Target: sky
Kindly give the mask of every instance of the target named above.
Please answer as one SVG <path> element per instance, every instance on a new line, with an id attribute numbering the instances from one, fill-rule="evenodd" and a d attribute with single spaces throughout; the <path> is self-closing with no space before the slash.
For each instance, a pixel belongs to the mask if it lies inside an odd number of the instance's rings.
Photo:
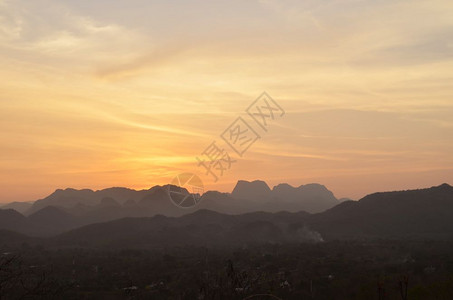
<path id="1" fill-rule="evenodd" d="M 284 181 L 294 186 L 316 182 L 326 185 L 337 196 L 358 199 L 372 192 L 418 188 L 453 182 L 453 1 L 338 0 L 280 1 L 275 0 L 181 1 L 46 0 L 22 1 L 0 0 L 0 202 L 29 201 L 42 198 L 61 187 L 100 189 L 115 186 L 143 189 L 170 182 L 180 173 L 188 172 L 198 175 L 207 189 L 230 192 L 238 180 L 265 180 L 271 187 Z M 220 136 L 239 116 L 260 136 L 240 157 Z M 269 121 L 265 131 L 245 111 L 265 90 L 286 113 Z M 234 161 L 216 180 L 195 158 L 202 157 L 212 142 Z"/>

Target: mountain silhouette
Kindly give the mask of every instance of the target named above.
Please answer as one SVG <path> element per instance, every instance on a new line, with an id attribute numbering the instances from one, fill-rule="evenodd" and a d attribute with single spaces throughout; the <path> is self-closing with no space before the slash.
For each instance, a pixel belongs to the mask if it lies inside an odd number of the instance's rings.
<path id="1" fill-rule="evenodd" d="M 280 184 L 271 190 L 265 182 L 257 180 L 251 182 L 239 180 L 231 194 L 214 191 L 208 191 L 202 196 L 202 200 L 196 207 L 189 207 L 183 210 L 173 204 L 168 193 L 173 185 L 155 186 L 146 190 L 135 190 L 116 187 L 95 191 L 88 189 L 77 190 L 70 188 L 57 190 L 48 196 L 35 202 L 22 205 L 18 203 L 10 203 L 4 207 L 17 208 L 23 215 L 31 215 L 48 206 L 58 207 L 72 215 L 84 217 L 84 224 L 92 222 L 101 222 L 123 217 L 133 217 L 152 216 L 156 214 L 161 214 L 169 216 L 180 216 L 187 213 L 191 213 L 199 209 L 207 209 L 224 213 L 232 213 L 236 214 L 257 211 L 275 212 L 284 210 L 293 212 L 303 210 L 310 212 L 319 212 L 332 207 L 339 203 L 330 191 L 321 185 L 315 184 L 305 185 L 295 188 L 285 184 Z M 173 194 L 173 198 L 178 196 Z"/>
<path id="2" fill-rule="evenodd" d="M 162 248 L 180 245 L 192 245 L 197 246 L 201 245 L 234 246 L 261 243 L 279 243 L 293 241 L 297 242 L 304 241 L 316 242 L 312 235 L 302 236 L 289 228 L 289 224 L 293 222 L 295 217 L 300 221 L 301 215 L 293 213 L 294 218 L 286 218 L 285 214 L 266 213 L 262 212 L 239 215 L 229 215 L 207 210 L 200 210 L 196 212 L 177 218 L 159 215 L 149 218 L 127 218 L 99 224 L 94 224 L 70 231 L 54 238 L 52 242 L 59 246 L 90 247 L 122 247 L 126 244 L 131 247 L 144 248 Z"/>
<path id="3" fill-rule="evenodd" d="M 105 234 L 115 240 L 122 231 L 134 243 L 136 226 L 144 230 L 159 241 L 167 241 L 164 235 L 179 236 L 182 241 L 193 241 L 208 242 L 205 237 L 212 238 L 212 242 L 219 241 L 220 237 L 233 242 L 234 237 L 257 236 L 257 241 L 280 242 L 291 241 L 308 235 L 313 239 L 386 238 L 448 238 L 453 236 L 453 187 L 447 184 L 425 189 L 371 194 L 357 201 L 345 201 L 320 213 L 309 213 L 299 208 L 315 203 L 335 203 L 336 199 L 331 192 L 321 185 L 313 184 L 296 187 L 282 184 L 268 190 L 262 182 L 249 183 L 242 182 L 235 195 L 250 195 L 250 191 L 259 186 L 261 196 L 254 199 L 237 199 L 231 194 L 211 191 L 204 194 L 200 205 L 190 209 L 180 209 L 170 202 L 166 187 L 158 186 L 142 191 L 120 190 L 126 198 L 116 200 L 116 195 L 109 190 L 110 196 L 100 193 L 103 197 L 91 205 L 85 204 L 94 198 L 77 203 L 72 207 L 47 206 L 31 214 L 27 217 L 11 209 L 0 211 L 0 230 L 8 230 L 32 236 L 48 236 L 60 234 L 69 230 L 73 232 L 87 233 L 93 228 L 105 230 Z M 92 196 L 95 192 L 70 190 L 71 201 L 78 199 L 84 194 Z M 67 204 L 65 192 L 61 189 L 59 197 Z M 282 232 L 282 238 L 275 239 L 276 232 Z M 142 198 L 136 202 L 137 195 L 132 193 L 138 193 Z M 271 195 L 264 198 L 262 191 Z M 263 227 L 263 232 L 258 229 L 260 223 Z M 97 236 L 97 231 L 88 236 Z"/>
<path id="4" fill-rule="evenodd" d="M 27 231 L 30 226 L 28 221 L 27 218 L 18 212 L 12 209 L 1 209 L 0 212 L 0 229 L 7 230 L 9 230 L 19 232 L 25 232 L 29 233 Z"/>
<path id="5" fill-rule="evenodd" d="M 29 222 L 35 229 L 39 228 L 41 232 L 45 232 L 45 235 L 50 235 L 57 234 L 62 232 L 76 227 L 82 225 L 82 222 L 77 217 L 70 214 L 64 211 L 63 209 L 51 206 L 48 206 L 32 214 L 27 218 Z"/>
<path id="6" fill-rule="evenodd" d="M 371 237 L 394 237 L 417 238 L 421 237 L 440 238 L 453 237 L 453 187 L 447 184 L 443 184 L 439 186 L 425 189 L 391 192 L 377 193 L 366 196 L 358 201 L 346 201 L 322 213 L 311 216 L 309 222 L 312 227 L 328 238 Z"/>
<path id="7" fill-rule="evenodd" d="M 231 194 L 232 198 L 251 201 L 256 210 L 270 211 L 273 212 L 284 210 L 294 212 L 303 210 L 312 213 L 321 212 L 334 206 L 341 202 L 335 198 L 332 192 L 328 190 L 325 186 L 318 184 L 312 184 L 302 185 L 297 188 L 285 183 L 277 185 L 271 190 L 267 184 L 263 181 L 256 180 L 251 182 L 240 180 L 237 183 Z"/>
<path id="8" fill-rule="evenodd" d="M 271 190 L 268 185 L 264 181 L 256 180 L 251 182 L 242 180 L 239 180 L 233 190 L 231 194 L 232 197 L 237 199 L 258 200 L 262 200 L 267 198 L 271 196 Z"/>
<path id="9" fill-rule="evenodd" d="M 10 202 L 12 203 L 8 203 L 2 206 L 0 206 L 0 209 L 6 210 L 7 209 L 12 209 L 22 214 L 28 213 L 26 212 L 29 211 L 33 204 L 34 203 L 28 202 Z"/>
<path id="10" fill-rule="evenodd" d="M 88 189 L 76 190 L 77 189 L 68 188 L 64 190 L 58 189 L 50 195 L 42 199 L 35 201 L 30 209 L 27 213 L 29 214 L 37 211 L 47 206 L 58 206 L 66 208 L 71 208 L 78 204 L 93 206 L 100 204 L 103 198 L 110 198 L 121 204 L 130 199 L 139 200 L 149 192 L 152 188 L 149 190 L 142 190 L 138 191 L 131 189 L 119 187 L 114 187 L 96 191 Z"/>
<path id="11" fill-rule="evenodd" d="M 283 205 L 289 211 L 297 211 L 304 210 L 311 213 L 321 212 L 334 206 L 340 203 L 335 197 L 332 192 L 328 190 L 325 186 L 318 184 L 312 184 L 302 185 L 296 188 L 286 184 L 279 184 L 272 189 L 273 202 L 274 206 Z"/>

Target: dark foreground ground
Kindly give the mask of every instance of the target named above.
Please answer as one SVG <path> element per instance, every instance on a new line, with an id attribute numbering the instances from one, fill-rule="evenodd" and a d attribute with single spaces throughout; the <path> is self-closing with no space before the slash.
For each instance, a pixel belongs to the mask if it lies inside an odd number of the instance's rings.
<path id="1" fill-rule="evenodd" d="M 453 242 L 429 241 L 382 241 L 335 241 L 312 244 L 298 244 L 286 245 L 270 244 L 258 246 L 227 249 L 220 249 L 201 247 L 184 247 L 154 250 L 45 249 L 41 246 L 22 245 L 14 248 L 3 246 L 0 258 L 0 299 L 210 299 L 391 299 L 453 299 Z M 257 294 L 271 294 L 275 296 L 252 296 Z"/>

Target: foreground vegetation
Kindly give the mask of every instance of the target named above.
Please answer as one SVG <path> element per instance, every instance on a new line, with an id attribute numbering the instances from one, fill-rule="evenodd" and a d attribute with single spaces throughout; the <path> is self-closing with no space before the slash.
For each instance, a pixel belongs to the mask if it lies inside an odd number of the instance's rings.
<path id="1" fill-rule="evenodd" d="M 453 242 L 427 241 L 336 241 L 312 244 L 295 244 L 289 245 L 269 244 L 251 247 L 220 249 L 201 247 L 177 247 L 170 249 L 148 250 L 126 249 L 46 249 L 41 246 L 24 244 L 16 249 L 4 247 L 1 255 L 0 284 L 0 299 L 210 299 L 278 299 L 371 299 L 453 299 Z M 258 294 L 271 294 L 276 297 L 266 296 L 251 296 Z"/>

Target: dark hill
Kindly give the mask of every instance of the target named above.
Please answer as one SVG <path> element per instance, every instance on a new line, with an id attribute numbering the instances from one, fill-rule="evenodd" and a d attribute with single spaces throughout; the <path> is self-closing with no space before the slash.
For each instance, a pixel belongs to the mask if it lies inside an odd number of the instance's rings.
<path id="1" fill-rule="evenodd" d="M 377 193 L 369 195 L 356 202 L 352 201 L 346 201 L 331 209 L 319 214 L 313 215 L 310 219 L 311 226 L 327 237 L 336 238 L 359 237 L 373 237 L 418 238 L 422 237 L 441 238 L 453 237 L 453 187 L 445 184 L 440 186 L 424 189 L 394 192 Z"/>
<path id="2" fill-rule="evenodd" d="M 255 232 L 258 240 L 265 240 L 264 233 L 269 235 L 267 240 L 277 242 L 272 224 L 282 232 L 281 242 L 294 240 L 294 234 L 301 236 L 310 231 L 320 233 L 324 239 L 391 238 L 425 238 L 448 239 L 453 237 L 453 187 L 445 183 L 437 187 L 415 190 L 371 194 L 358 201 L 345 201 L 323 212 L 311 215 L 305 212 L 277 211 L 278 205 L 270 209 L 272 201 L 289 201 L 282 208 L 295 208 L 294 203 L 304 202 L 300 195 L 314 193 L 309 199 L 316 199 L 316 195 L 332 199 L 332 193 L 320 185 L 308 185 L 295 188 L 288 185 L 280 185 L 271 191 L 280 194 L 285 200 L 269 198 L 262 203 L 253 200 L 237 199 L 226 193 L 208 192 L 200 205 L 195 208 L 184 210 L 178 208 L 169 201 L 167 192 L 164 187 L 156 187 L 146 191 L 143 197 L 137 202 L 128 201 L 129 205 L 118 205 L 116 200 L 107 196 L 100 199 L 98 205 L 91 206 L 79 203 L 71 209 L 48 206 L 31 215 L 26 217 L 13 210 L 0 210 L 0 228 L 34 236 L 47 236 L 78 227 L 94 223 L 109 222 L 85 227 L 70 232 L 75 242 L 82 241 L 94 245 L 98 243 L 90 237 L 96 237 L 108 243 L 114 243 L 125 239 L 133 245 L 137 243 L 144 243 L 148 245 L 187 243 L 207 243 L 236 244 L 240 239 L 235 240 L 234 236 L 247 236 L 247 229 L 253 237 Z M 255 227 L 261 224 L 268 229 L 261 232 Z M 84 189 L 82 193 L 93 194 Z M 261 187 L 264 183 L 255 183 Z M 179 215 L 183 217 L 167 217 Z"/>
<path id="3" fill-rule="evenodd" d="M 201 210 L 194 213 L 177 218 L 167 217 L 161 215 L 150 218 L 128 218 L 100 224 L 94 224 L 70 231 L 55 238 L 54 242 L 59 245 L 70 246 L 95 247 L 137 247 L 158 248 L 170 246 L 193 245 L 206 245 L 227 246 L 251 244 L 261 242 L 274 242 L 301 241 L 305 238 L 308 240 L 312 237 L 303 237 L 290 230 L 294 218 L 286 218 L 287 214 L 253 213 L 241 215 L 227 215 L 207 210 Z M 298 217 L 297 222 L 301 221 L 301 217 L 306 215 L 293 215 Z"/>
<path id="4" fill-rule="evenodd" d="M 47 206 L 33 214 L 28 217 L 28 220 L 34 228 L 39 228 L 41 233 L 43 233 L 39 235 L 53 235 L 58 234 L 81 225 L 81 222 L 74 216 L 66 212 L 59 208 L 51 206 Z"/>
<path id="5" fill-rule="evenodd" d="M 18 232 L 22 232 L 26 231 L 29 227 L 28 221 L 25 216 L 24 216 L 18 212 L 12 209 L 6 209 L 4 210 L 0 210 L 0 228 L 6 230 L 10 230 Z"/>

